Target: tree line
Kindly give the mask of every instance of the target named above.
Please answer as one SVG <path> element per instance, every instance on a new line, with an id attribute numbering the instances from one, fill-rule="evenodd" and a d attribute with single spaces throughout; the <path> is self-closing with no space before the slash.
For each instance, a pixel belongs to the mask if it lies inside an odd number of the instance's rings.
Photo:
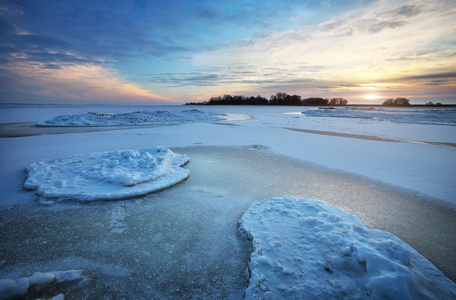
<path id="1" fill-rule="evenodd" d="M 291 95 L 281 92 L 279 92 L 274 95 L 270 95 L 270 99 L 260 96 L 234 96 L 226 94 L 221 97 L 211 97 L 209 101 L 199 102 L 194 102 L 186 103 L 186 105 L 276 105 L 299 106 L 339 106 L 348 105 L 348 100 L 341 98 L 328 98 L 314 97 L 302 99 L 300 95 Z"/>
<path id="2" fill-rule="evenodd" d="M 211 97 L 209 101 L 197 102 L 189 102 L 184 105 L 274 105 L 297 106 L 343 106 L 348 105 L 348 101 L 343 98 L 330 98 L 312 97 L 303 99 L 298 95 L 291 95 L 281 92 L 271 95 L 269 99 L 268 99 L 259 95 L 255 97 L 253 96 L 244 96 L 240 95 L 234 96 L 227 94 L 221 97 Z M 382 106 L 411 106 L 410 101 L 406 98 L 400 97 L 395 99 L 388 99 L 383 102 Z M 430 102 L 425 105 L 441 105 L 440 103 L 434 104 Z"/>

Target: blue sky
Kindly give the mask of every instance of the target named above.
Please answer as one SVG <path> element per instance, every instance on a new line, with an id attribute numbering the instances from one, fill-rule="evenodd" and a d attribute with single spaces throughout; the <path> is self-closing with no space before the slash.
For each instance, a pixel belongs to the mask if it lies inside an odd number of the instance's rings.
<path id="1" fill-rule="evenodd" d="M 279 91 L 303 96 L 344 97 L 351 103 L 380 103 L 387 98 L 408 97 L 412 103 L 439 102 L 456 104 L 456 1 L 390 1 L 360 0 L 296 1 L 292 0 L 270 1 L 94 1 L 78 0 L 38 1 L 1 1 L 0 6 L 0 95 L 3 102 L 60 103 L 175 103 L 206 100 L 211 97 L 225 94 L 260 95 L 267 97 Z"/>

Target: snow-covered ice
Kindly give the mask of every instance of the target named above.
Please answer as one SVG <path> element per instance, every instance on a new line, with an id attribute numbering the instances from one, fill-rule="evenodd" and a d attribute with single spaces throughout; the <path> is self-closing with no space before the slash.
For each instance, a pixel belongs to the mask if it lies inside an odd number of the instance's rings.
<path id="1" fill-rule="evenodd" d="M 206 113 L 227 114 L 227 121 L 181 122 L 174 126 L 130 126 L 126 129 L 113 124 L 108 131 L 84 132 L 87 128 L 39 127 L 34 135 L 0 139 L 0 181 L 0 241 L 0 279 L 25 277 L 37 271 L 81 269 L 91 276 L 86 290 L 78 289 L 74 294 L 82 297 L 131 298 L 147 298 L 151 295 L 163 298 L 195 297 L 240 299 L 247 285 L 248 243 L 239 236 L 236 223 L 252 202 L 282 195 L 319 200 L 340 208 L 362 220 L 369 227 L 391 232 L 415 248 L 454 281 L 456 277 L 456 220 L 454 216 L 456 188 L 456 126 L 438 121 L 452 117 L 438 117 L 443 108 L 424 108 L 414 112 L 406 108 L 372 112 L 378 115 L 397 114 L 406 122 L 398 122 L 391 118 L 319 117 L 303 114 L 298 107 L 200 106 L 198 110 Z M 91 174 L 101 193 L 110 192 L 113 186 L 128 190 L 134 176 L 126 178 L 112 174 L 109 183 L 104 181 L 112 157 L 117 157 L 117 149 L 147 149 L 160 144 L 192 158 L 186 168 L 193 174 L 186 181 L 172 188 L 127 201 L 100 201 L 87 203 L 59 202 L 48 206 L 37 204 L 35 194 L 22 189 L 27 175 L 23 170 L 38 162 L 48 162 L 53 166 L 59 166 L 59 158 L 63 158 L 62 167 L 76 157 L 88 158 L 98 153 L 110 153 L 106 160 L 94 159 L 101 169 L 90 174 L 89 169 L 78 170 L 85 176 Z M 189 108 L 182 106 L 147 107 L 65 105 L 0 105 L 0 123 L 24 122 L 25 129 L 40 120 L 49 120 L 58 115 L 85 115 L 87 111 L 115 115 L 130 111 L 165 111 L 178 114 Z M 62 178 L 48 181 L 54 188 L 70 177 L 64 174 Z M 385 140 L 355 139 L 354 135 L 379 136 Z M 335 266 L 324 265 L 324 275 L 335 274 Z M 318 134 L 318 131 L 337 132 L 339 136 Z M 446 108 L 444 114 L 455 115 L 456 109 Z M 430 123 L 421 122 L 426 116 L 433 116 Z M 252 116 L 229 119 L 232 114 Z M 361 247 L 351 255 L 358 259 Z M 391 263 L 397 261 L 380 251 Z M 413 251 L 408 250 L 415 270 Z M 386 142 L 387 138 L 407 142 Z"/>
<path id="2" fill-rule="evenodd" d="M 307 199 L 297 199 L 290 197 L 279 197 L 265 200 L 252 204 L 239 221 L 241 232 L 252 242 L 253 248 L 249 265 L 250 280 L 246 293 L 246 299 L 296 299 L 304 297 L 311 299 L 362 299 L 366 298 L 381 299 L 456 299 L 456 284 L 448 279 L 421 255 L 408 245 L 390 233 L 367 228 L 361 221 L 331 205 Z"/>
<path id="3" fill-rule="evenodd" d="M 224 114 L 208 112 L 195 109 L 191 109 L 178 112 L 160 111 L 139 111 L 128 113 L 116 113 L 118 114 L 90 112 L 85 114 L 67 115 L 60 115 L 50 120 L 42 121 L 36 123 L 36 126 L 43 126 L 41 127 L 51 126 L 126 126 L 176 124 L 202 122 L 210 122 L 223 120 L 225 119 Z"/>
<path id="4" fill-rule="evenodd" d="M 50 199 L 68 199 L 86 201 L 119 199 L 143 195 L 169 187 L 189 177 L 189 171 L 181 167 L 190 160 L 186 155 L 177 154 L 166 148 L 158 146 L 137 150 L 119 150 L 60 158 L 49 160 L 43 160 L 32 164 L 26 169 L 27 178 L 24 184 L 24 190 L 34 190 L 37 195 Z"/>

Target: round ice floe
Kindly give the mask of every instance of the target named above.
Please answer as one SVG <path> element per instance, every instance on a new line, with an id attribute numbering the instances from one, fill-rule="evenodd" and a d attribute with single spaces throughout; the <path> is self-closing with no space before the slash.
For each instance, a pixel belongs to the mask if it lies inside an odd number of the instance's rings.
<path id="1" fill-rule="evenodd" d="M 26 169 L 27 179 L 24 184 L 24 190 L 35 190 L 37 195 L 52 199 L 71 199 L 84 201 L 118 199 L 144 195 L 173 185 L 189 177 L 189 171 L 181 167 L 190 160 L 186 155 L 177 154 L 168 149 L 161 147 L 152 147 L 139 150 L 120 150 L 82 155 L 56 159 L 40 161 L 31 165 Z"/>
<path id="2" fill-rule="evenodd" d="M 304 297 L 310 299 L 363 299 L 367 298 L 380 299 L 456 299 L 456 285 L 447 278 L 428 261 L 411 247 L 392 234 L 382 231 L 369 229 L 358 219 L 330 205 L 307 199 L 297 199 L 290 197 L 280 197 L 252 204 L 239 221 L 241 232 L 253 243 L 253 251 L 249 265 L 250 273 L 249 285 L 246 291 L 246 299 L 299 299 Z"/>

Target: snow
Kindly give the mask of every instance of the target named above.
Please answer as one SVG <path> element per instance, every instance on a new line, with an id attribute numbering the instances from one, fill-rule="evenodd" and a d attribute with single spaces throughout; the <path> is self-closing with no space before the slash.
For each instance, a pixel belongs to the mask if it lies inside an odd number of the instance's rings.
<path id="1" fill-rule="evenodd" d="M 297 299 L 305 295 L 310 299 L 340 299 L 344 298 L 357 299 L 369 298 L 378 299 L 456 299 L 456 285 L 447 278 L 421 255 L 408 245 L 390 233 L 367 228 L 361 221 L 331 205 L 308 199 L 298 199 L 284 196 L 265 200 L 252 204 L 240 219 L 240 231 L 253 243 L 253 251 L 249 265 L 250 280 L 246 293 L 246 299 Z"/>
<path id="2" fill-rule="evenodd" d="M 202 122 L 210 122 L 224 120 L 223 114 L 205 112 L 195 109 L 179 111 L 178 112 L 160 111 L 138 111 L 130 113 L 121 113 L 115 114 L 90 112 L 85 114 L 67 115 L 60 115 L 50 120 L 37 122 L 36 126 L 46 127 L 51 126 L 127 126 L 175 124 Z"/>
<path id="3" fill-rule="evenodd" d="M 138 150 L 119 150 L 66 157 L 48 160 L 43 160 L 32 164 L 26 169 L 27 178 L 24 184 L 24 190 L 34 190 L 37 195 L 51 199 L 68 199 L 86 201 L 119 199 L 144 195 L 173 185 L 189 177 L 189 171 L 182 168 L 190 159 L 185 155 L 177 154 L 163 147 L 152 147 Z"/>
<path id="4" fill-rule="evenodd" d="M 43 273 L 39 272 L 34 273 L 32 276 L 20 278 L 15 280 L 11 279 L 0 279 L 0 300 L 15 299 L 26 296 L 32 289 L 36 292 L 44 289 L 54 284 L 65 282 L 70 282 L 74 285 L 75 281 L 81 282 L 84 278 L 81 270 L 70 270 L 66 271 L 55 271 Z M 64 294 L 58 294 L 50 299 L 64 299 Z"/>

